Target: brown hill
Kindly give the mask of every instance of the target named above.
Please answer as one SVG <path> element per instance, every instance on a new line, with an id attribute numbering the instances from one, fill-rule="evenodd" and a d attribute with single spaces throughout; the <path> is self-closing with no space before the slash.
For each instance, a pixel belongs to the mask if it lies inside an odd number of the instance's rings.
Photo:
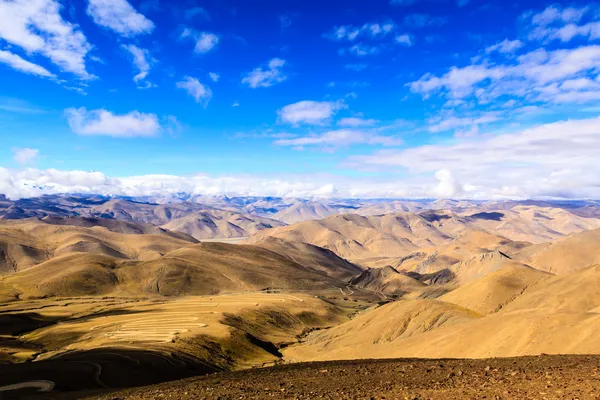
<path id="1" fill-rule="evenodd" d="M 491 231 L 515 241 L 526 241 L 534 243 L 541 243 L 555 240 L 564 236 L 600 227 L 600 219 L 583 217 L 572 213 L 565 209 L 532 205 L 519 205 L 507 210 L 487 210 L 482 212 L 480 208 L 470 209 L 460 214 L 473 220 L 475 225 Z"/>
<path id="2" fill-rule="evenodd" d="M 526 263 L 538 269 L 550 272 L 559 275 L 564 274 L 600 263 L 600 229 L 596 229 L 575 234 L 558 240 L 548 245 L 539 245 L 536 250 L 527 254 L 522 258 L 522 262 Z"/>
<path id="3" fill-rule="evenodd" d="M 324 204 L 316 202 L 296 202 L 295 204 L 285 209 L 274 214 L 272 218 L 290 224 L 310 220 L 314 220 L 323 219 L 338 213 L 336 210 Z"/>
<path id="4" fill-rule="evenodd" d="M 329 250 L 302 242 L 291 242 L 281 239 L 273 237 L 267 237 L 255 244 L 258 246 L 270 250 L 299 264 L 324 272 L 329 276 L 345 281 L 363 272 L 363 269 L 338 256 L 333 252 Z"/>
<path id="5" fill-rule="evenodd" d="M 191 242 L 198 242 L 195 239 L 186 233 L 170 231 L 151 224 L 138 222 L 136 223 L 111 219 L 91 217 L 62 217 L 47 216 L 40 220 L 46 223 L 52 225 L 73 226 L 89 228 L 98 227 L 103 227 L 112 232 L 127 234 L 153 234 L 166 235 L 178 239 L 185 240 Z"/>
<path id="6" fill-rule="evenodd" d="M 126 234 L 112 232 L 101 226 L 90 228 L 71 225 L 53 225 L 34 219 L 0 223 L 0 250 L 2 271 L 5 276 L 1 281 L 1 291 L 6 298 L 22 298 L 47 296 L 124 295 L 156 294 L 174 296 L 255 291 L 266 289 L 305 290 L 344 287 L 347 279 L 361 272 L 360 268 L 340 258 L 331 252 L 308 244 L 294 244 L 275 239 L 264 241 L 263 247 L 214 243 L 197 244 L 175 238 L 159 229 L 159 234 Z"/>
<path id="7" fill-rule="evenodd" d="M 373 257 L 400 257 L 424 247 L 430 247 L 449 242 L 454 238 L 419 215 L 409 213 L 399 213 L 386 215 L 365 217 L 353 214 L 337 215 L 318 221 L 307 221 L 289 226 L 262 231 L 249 239 L 246 243 L 253 244 L 267 236 L 271 236 L 294 242 L 304 242 L 331 250 L 340 256 L 353 261 Z"/>
<path id="8" fill-rule="evenodd" d="M 131 222 L 140 222 L 159 226 L 167 230 L 185 233 L 198 239 L 219 238 L 247 237 L 261 230 L 284 225 L 282 222 L 267 218 L 226 210 L 222 210 L 200 204 L 185 202 L 166 204 L 153 204 L 136 202 L 118 199 L 114 199 L 81 212 L 85 215 Z"/>
<path id="9" fill-rule="evenodd" d="M 387 349 L 390 353 L 383 358 L 392 357 L 392 353 L 401 352 L 403 340 L 420 337 L 422 334 L 439 329 L 445 326 L 460 326 L 480 317 L 477 313 L 452 304 L 434 300 L 402 300 L 387 304 L 375 310 L 363 313 L 352 320 L 325 331 L 312 334 L 300 345 L 287 348 L 284 352 L 285 358 L 297 361 L 343 359 L 372 358 L 371 349 L 383 349 L 377 352 L 378 356 Z"/>
<path id="10" fill-rule="evenodd" d="M 399 272 L 390 266 L 380 268 L 370 268 L 364 271 L 358 276 L 348 282 L 355 287 L 389 295 L 393 295 L 400 296 L 407 293 L 423 290 L 426 286 L 425 284 L 416 279 Z"/>
<path id="11" fill-rule="evenodd" d="M 529 287 L 522 295 L 505 307 L 505 312 L 528 310 L 536 310 L 543 312 L 595 313 L 600 311 L 600 265 L 596 265 L 591 267 L 583 268 L 561 276 L 555 276 L 545 281 L 541 284 Z"/>
<path id="12" fill-rule="evenodd" d="M 499 311 L 522 294 L 526 289 L 552 277 L 552 275 L 526 266 L 515 263 L 505 263 L 501 268 L 478 279 L 466 284 L 439 298 L 440 300 L 461 306 L 478 312 L 482 314 L 486 314 Z"/>

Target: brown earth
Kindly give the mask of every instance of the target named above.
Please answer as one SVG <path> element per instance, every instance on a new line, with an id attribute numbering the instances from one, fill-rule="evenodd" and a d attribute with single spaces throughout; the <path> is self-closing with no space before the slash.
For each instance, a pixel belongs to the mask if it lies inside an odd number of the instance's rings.
<path id="1" fill-rule="evenodd" d="M 229 373 L 219 373 L 151 386 L 101 394 L 79 393 L 48 397 L 69 399 L 82 398 L 103 400 L 126 399 L 316 399 L 496 399 L 592 399 L 600 397 L 600 356 L 536 356 L 532 357 L 471 360 L 449 359 L 428 360 L 414 359 L 346 361 L 297 364 Z"/>

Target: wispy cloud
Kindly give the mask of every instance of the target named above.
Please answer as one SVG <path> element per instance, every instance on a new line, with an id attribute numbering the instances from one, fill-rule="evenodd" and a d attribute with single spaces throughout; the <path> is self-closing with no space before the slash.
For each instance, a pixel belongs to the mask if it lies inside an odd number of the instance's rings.
<path id="1" fill-rule="evenodd" d="M 315 135 L 311 135 L 289 139 L 280 139 L 275 141 L 274 144 L 280 146 L 302 147 L 309 146 L 317 146 L 332 150 L 335 149 L 360 144 L 391 146 L 401 145 L 404 142 L 399 138 L 391 136 L 382 135 L 372 132 L 353 129 L 341 129 L 328 131 Z"/>
<path id="2" fill-rule="evenodd" d="M 378 121 L 374 119 L 366 119 L 354 117 L 349 117 L 347 118 L 343 118 L 338 121 L 338 125 L 340 126 L 347 127 L 360 127 L 371 126 L 375 125 L 380 121 Z"/>
<path id="3" fill-rule="evenodd" d="M 200 104 L 205 108 L 207 107 L 212 97 L 212 93 L 211 89 L 207 86 L 202 84 L 198 79 L 188 76 L 186 76 L 183 80 L 176 83 L 177 88 L 186 90 L 190 96 L 192 96 L 196 102 Z"/>
<path id="4" fill-rule="evenodd" d="M 154 63 L 156 60 L 151 56 L 149 50 L 143 49 L 131 44 L 127 45 L 122 45 L 122 48 L 128 52 L 131 55 L 133 64 L 139 71 L 137 75 L 135 75 L 133 79 L 139 86 L 142 81 L 146 83 L 141 88 L 153 87 L 154 85 L 148 81 L 146 79 L 151 69 L 151 63 Z"/>
<path id="5" fill-rule="evenodd" d="M 547 41 L 558 40 L 566 43 L 576 37 L 582 37 L 592 39 L 596 39 L 600 38 L 600 8 L 596 5 L 589 5 L 580 8 L 570 7 L 563 8 L 559 5 L 552 5 L 538 13 L 528 13 L 522 17 L 532 25 L 529 34 L 529 39 Z M 581 23 L 586 15 L 589 15 L 589 22 Z"/>
<path id="6" fill-rule="evenodd" d="M 439 26 L 444 25 L 447 21 L 446 17 L 432 16 L 428 14 L 423 14 L 416 13 L 405 16 L 403 20 L 405 25 L 409 27 L 420 28 L 428 27 L 433 26 Z"/>
<path id="7" fill-rule="evenodd" d="M 210 20 L 210 15 L 204 8 L 200 7 L 191 7 L 193 8 L 186 9 L 184 13 L 184 16 L 186 20 L 190 20 L 199 17 L 205 20 Z"/>
<path id="8" fill-rule="evenodd" d="M 26 60 L 19 56 L 8 51 L 0 50 L 0 62 L 7 65 L 16 70 L 29 74 L 36 75 L 42 77 L 54 78 L 56 76 L 50 72 L 42 66 L 32 63 Z"/>
<path id="9" fill-rule="evenodd" d="M 153 22 L 133 8 L 129 2 L 125 0 L 89 0 L 87 11 L 88 14 L 97 25 L 107 28 L 125 37 L 132 37 L 143 34 L 148 34 L 153 31 L 155 26 Z"/>
<path id="10" fill-rule="evenodd" d="M 325 37 L 331 40 L 338 41 L 354 41 L 362 37 L 374 38 L 383 37 L 391 33 L 395 27 L 394 23 L 390 22 L 384 23 L 368 23 L 361 26 L 346 25 L 334 27 L 331 31 L 325 34 Z"/>
<path id="11" fill-rule="evenodd" d="M 264 88 L 269 87 L 287 80 L 287 75 L 284 73 L 283 68 L 286 64 L 285 60 L 278 58 L 274 58 L 269 61 L 266 67 L 259 67 L 250 72 L 242 79 L 242 83 L 247 85 L 252 88 Z"/>
<path id="12" fill-rule="evenodd" d="M 18 163 L 22 165 L 29 164 L 33 162 L 38 157 L 39 153 L 39 149 L 27 148 L 13 148 L 12 151 L 13 155 L 13 159 Z"/>
<path id="13" fill-rule="evenodd" d="M 211 72 L 209 74 L 209 78 L 214 82 L 218 82 L 220 78 L 220 74 L 219 73 Z"/>
<path id="14" fill-rule="evenodd" d="M 195 41 L 194 52 L 203 54 L 211 51 L 218 45 L 220 40 L 218 36 L 215 34 L 207 32 L 199 32 L 190 28 L 185 28 L 181 34 L 180 38 L 184 39 L 189 38 Z"/>
<path id="15" fill-rule="evenodd" d="M 304 100 L 293 104 L 287 105 L 278 111 L 279 120 L 284 123 L 295 125 L 304 124 L 320 125 L 326 122 L 341 109 L 346 107 L 344 103 L 340 101 L 335 102 L 331 101 L 324 101 L 320 102 L 316 101 L 308 101 Z"/>
<path id="16" fill-rule="evenodd" d="M 54 0 L 38 0 L 34 2 L 27 0 L 0 1 L 0 38 L 13 45 L 22 48 L 28 55 L 35 54 L 41 54 L 49 59 L 63 71 L 69 72 L 85 79 L 91 79 L 95 77 L 86 71 L 85 58 L 92 47 L 78 26 L 64 20 L 60 13 L 62 5 Z M 12 66 L 21 71 L 30 73 L 40 76 L 48 77 L 53 76 L 45 68 L 27 61 L 11 52 L 3 51 L 3 62 Z"/>
<path id="17" fill-rule="evenodd" d="M 511 54 L 519 49 L 524 46 L 524 43 L 519 40 L 511 40 L 505 39 L 503 41 L 487 47 L 485 50 L 485 53 L 489 53 L 496 52 L 507 54 Z"/>

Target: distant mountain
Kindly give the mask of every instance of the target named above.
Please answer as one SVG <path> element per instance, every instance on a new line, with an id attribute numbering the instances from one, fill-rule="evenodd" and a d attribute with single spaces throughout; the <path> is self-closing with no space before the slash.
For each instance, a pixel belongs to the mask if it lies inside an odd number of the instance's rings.
<path id="1" fill-rule="evenodd" d="M 326 205 L 316 202 L 310 201 L 312 202 L 298 202 L 295 204 L 284 210 L 280 211 L 273 215 L 273 218 L 288 224 L 310 220 L 316 220 L 326 218 L 332 215 L 339 213 L 339 211 Z"/>

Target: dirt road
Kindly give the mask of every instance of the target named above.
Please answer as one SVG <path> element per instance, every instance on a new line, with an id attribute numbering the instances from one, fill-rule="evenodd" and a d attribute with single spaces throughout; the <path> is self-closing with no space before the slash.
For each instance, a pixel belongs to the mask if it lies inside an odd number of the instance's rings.
<path id="1" fill-rule="evenodd" d="M 471 360 L 370 360 L 296 364 L 230 373 L 220 373 L 141 388 L 131 389 L 87 397 L 93 399 L 284 399 L 480 399 L 600 399 L 600 356 L 540 356 L 515 358 Z M 85 396 L 80 393 L 64 398 L 80 398 Z"/>

